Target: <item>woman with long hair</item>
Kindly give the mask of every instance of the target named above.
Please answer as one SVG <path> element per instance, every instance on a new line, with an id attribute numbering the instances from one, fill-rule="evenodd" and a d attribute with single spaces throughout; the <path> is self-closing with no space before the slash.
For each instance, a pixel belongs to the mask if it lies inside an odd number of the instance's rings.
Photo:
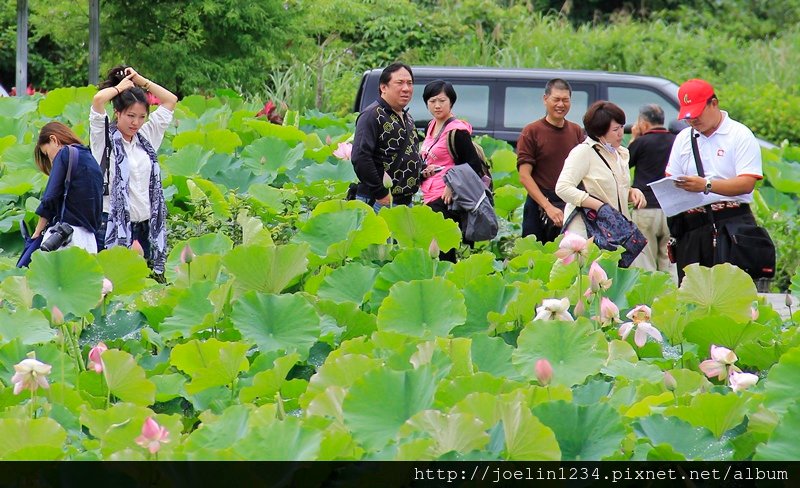
<path id="1" fill-rule="evenodd" d="M 43 241 L 47 243 L 57 221 L 67 225 L 71 228 L 73 234 L 63 241 L 63 247 L 79 247 L 96 254 L 97 248 L 94 233 L 100 224 L 102 207 L 102 177 L 100 169 L 90 150 L 84 145 L 69 127 L 59 122 L 49 122 L 41 129 L 34 150 L 34 160 L 39 170 L 49 177 L 36 214 L 40 217 L 31 239 L 36 239 L 43 234 Z M 69 146 L 76 148 L 76 155 L 70 170 L 69 163 Z M 67 176 L 70 180 L 66 198 L 64 192 Z"/>
<path id="2" fill-rule="evenodd" d="M 158 84 L 142 76 L 131 67 L 117 66 L 110 70 L 105 81 L 100 84 L 98 93 L 94 96 L 90 112 L 91 150 L 99 162 L 106 147 L 106 103 L 112 102 L 114 117 L 109 129 L 111 151 L 108 174 L 104 175 L 108 183 L 108 197 L 104 204 L 104 211 L 109 212 L 105 238 L 105 247 L 120 245 L 130 247 L 136 241 L 141 245 L 145 256 L 158 279 L 162 281 L 166 257 L 166 208 L 157 153 L 172 118 L 177 96 Z M 148 92 L 161 101 L 159 107 L 151 114 L 148 99 Z"/>

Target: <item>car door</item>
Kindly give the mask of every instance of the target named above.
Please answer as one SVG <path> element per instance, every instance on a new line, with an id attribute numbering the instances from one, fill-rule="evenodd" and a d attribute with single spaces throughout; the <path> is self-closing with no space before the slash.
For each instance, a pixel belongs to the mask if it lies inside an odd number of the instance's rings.
<path id="1" fill-rule="evenodd" d="M 515 80 L 498 81 L 498 101 L 495 105 L 495 137 L 509 142 L 512 146 L 516 147 L 516 142 L 522 129 L 528 124 L 543 117 L 545 113 L 543 102 L 544 91 L 547 80 Z M 598 84 L 587 82 L 574 82 L 567 80 L 572 88 L 571 107 L 566 119 L 583 127 L 582 118 L 588 107 L 596 98 L 598 90 Z"/>
<path id="2" fill-rule="evenodd" d="M 441 77 L 434 79 L 444 79 L 452 84 L 457 96 L 456 102 L 451 111 L 455 116 L 468 122 L 472 125 L 475 136 L 484 134 L 493 135 L 491 128 L 493 122 L 490 110 L 491 105 L 492 80 L 484 79 L 457 79 L 451 75 L 450 79 Z M 432 118 L 422 97 L 425 85 L 435 78 L 418 76 L 415 80 L 413 97 L 409 105 L 409 112 L 414 119 L 417 127 L 424 130 Z"/>
<path id="3" fill-rule="evenodd" d="M 606 96 L 608 100 L 618 105 L 625 112 L 626 120 L 626 127 L 634 124 L 638 118 L 639 110 L 643 105 L 656 103 L 664 110 L 665 118 L 665 125 L 673 130 L 685 127 L 685 123 L 677 120 L 679 108 L 677 97 L 677 91 L 673 94 L 664 92 L 655 87 L 644 86 L 625 83 L 608 83 L 606 87 Z"/>

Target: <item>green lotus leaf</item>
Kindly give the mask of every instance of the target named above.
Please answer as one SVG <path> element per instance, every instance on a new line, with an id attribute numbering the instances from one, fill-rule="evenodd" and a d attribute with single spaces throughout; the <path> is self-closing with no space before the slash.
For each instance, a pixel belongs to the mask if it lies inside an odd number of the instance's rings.
<path id="1" fill-rule="evenodd" d="M 472 337 L 472 348 L 471 353 L 473 362 L 479 371 L 483 371 L 499 378 L 507 378 L 513 380 L 521 380 L 523 377 L 512 362 L 513 347 L 504 342 L 502 338 L 496 337 L 490 337 L 484 334 L 477 334 Z"/>
<path id="2" fill-rule="evenodd" d="M 274 137 L 263 137 L 242 149 L 241 160 L 245 168 L 252 170 L 257 175 L 264 175 L 268 177 L 266 183 L 271 183 L 278 174 L 293 169 L 302 160 L 304 149 L 302 144 L 292 147 L 281 139 Z"/>
<path id="3" fill-rule="evenodd" d="M 39 183 L 43 181 L 41 173 L 38 173 L 31 169 L 16 171 L 12 173 L 5 173 L 0 181 L 0 194 L 5 195 L 21 196 L 39 187 Z"/>
<path id="4" fill-rule="evenodd" d="M 445 276 L 445 278 L 457 285 L 461 289 L 467 286 L 473 279 L 491 274 L 495 271 L 494 265 L 495 261 L 495 257 L 492 253 L 485 253 L 473 254 L 466 259 L 457 262 Z"/>
<path id="5" fill-rule="evenodd" d="M 429 206 L 425 205 L 411 207 L 401 205 L 390 208 L 384 206 L 378 215 L 385 220 L 393 237 L 402 248 L 420 248 L 427 251 L 434 237 L 440 249 L 445 252 L 460 245 L 461 239 L 461 232 L 456 222 L 444 218 L 442 214 L 433 211 Z"/>
<path id="6" fill-rule="evenodd" d="M 291 368 L 295 366 L 299 359 L 299 355 L 295 353 L 276 358 L 273 363 L 273 368 L 268 370 L 259 372 L 253 376 L 252 386 L 242 388 L 239 395 L 240 402 L 245 403 L 272 403 L 284 382 Z"/>
<path id="7" fill-rule="evenodd" d="M 18 119 L 25 115 L 35 111 L 37 108 L 38 103 L 44 103 L 44 100 L 37 102 L 36 100 L 25 97 L 3 97 L 0 104 L 0 117 L 15 119 Z M 67 88 L 56 94 L 53 104 L 56 99 L 63 98 L 65 91 L 70 90 Z"/>
<path id="8" fill-rule="evenodd" d="M 4 344 L 16 340 L 18 340 L 25 345 L 49 342 L 56 337 L 56 333 L 55 329 L 51 328 L 49 320 L 38 310 L 17 309 L 14 313 L 5 308 L 0 308 L 0 344 Z"/>
<path id="9" fill-rule="evenodd" d="M 304 408 L 310 404 L 313 399 L 321 394 L 330 387 L 349 388 L 358 379 L 366 373 L 381 366 L 380 360 L 359 354 L 346 354 L 337 357 L 329 358 L 310 379 L 306 392 L 300 397 L 300 405 Z"/>
<path id="10" fill-rule="evenodd" d="M 535 321 L 525 326 L 518 338 L 518 346 L 512 356 L 513 363 L 531 380 L 535 379 L 534 370 L 537 359 L 547 359 L 553 367 L 553 383 L 571 386 L 583 383 L 587 377 L 598 372 L 606 360 L 608 353 L 608 344 L 602 333 L 595 331 L 588 320 L 581 318 L 574 323 L 555 321 Z"/>
<path id="11" fill-rule="evenodd" d="M 226 200 L 221 188 L 214 183 L 202 178 L 196 177 L 185 180 L 192 200 L 207 201 L 210 205 L 215 217 L 222 219 L 226 219 L 230 218 L 230 208 Z"/>
<path id="12" fill-rule="evenodd" d="M 366 296 L 372 288 L 378 273 L 379 269 L 356 262 L 352 262 L 335 270 L 325 277 L 317 293 L 321 299 L 328 299 L 337 302 L 351 302 L 361 306 Z"/>
<path id="13" fill-rule="evenodd" d="M 597 403 L 608 397 L 614 385 L 613 383 L 603 378 L 592 378 L 584 384 L 573 388 L 573 398 L 575 404 L 586 405 Z"/>
<path id="14" fill-rule="evenodd" d="M 684 330 L 688 321 L 687 317 L 688 313 L 685 305 L 679 303 L 677 292 L 672 292 L 664 295 L 656 299 L 651 307 L 652 313 L 652 322 L 667 340 L 672 344 L 679 344 L 684 342 Z"/>
<path id="15" fill-rule="evenodd" d="M 501 377 L 497 377 L 485 372 L 477 372 L 477 373 L 444 380 L 440 382 L 436 392 L 434 406 L 438 408 L 445 408 L 453 406 L 465 398 L 472 393 L 481 392 L 496 395 L 509 392 L 524 385 L 511 381 Z"/>
<path id="16" fill-rule="evenodd" d="M 785 413 L 766 444 L 759 445 L 756 449 L 756 453 L 753 459 L 756 461 L 795 461 L 800 458 L 800 444 L 796 441 L 800 435 L 800 404 L 794 403 Z"/>
<path id="17" fill-rule="evenodd" d="M 202 175 L 201 171 L 214 153 L 206 149 L 200 145 L 191 144 L 183 147 L 163 159 L 160 166 L 170 175 L 177 175 L 189 177 Z"/>
<path id="18" fill-rule="evenodd" d="M 158 332 L 167 339 L 172 339 L 180 337 L 188 337 L 195 333 L 208 327 L 212 324 L 207 323 L 210 319 L 209 315 L 214 309 L 212 304 L 209 300 L 209 295 L 215 287 L 214 283 L 207 281 L 202 281 L 193 284 L 178 295 L 178 301 L 171 314 L 158 326 Z"/>
<path id="19" fill-rule="evenodd" d="M 697 427 L 707 428 L 718 440 L 728 430 L 740 424 L 748 410 L 747 403 L 748 397 L 732 393 L 725 395 L 714 393 L 702 393 L 692 397 L 691 404 L 687 406 L 682 405 L 669 407 L 664 411 L 664 415 L 677 417 Z"/>
<path id="20" fill-rule="evenodd" d="M 308 245 L 287 244 L 280 246 L 240 246 L 234 249 L 223 258 L 223 263 L 236 279 L 236 286 L 243 291 L 253 290 L 269 293 L 279 293 L 300 275 L 306 272 L 308 264 L 307 256 L 309 251 Z"/>
<path id="21" fill-rule="evenodd" d="M 122 339 L 126 339 L 136 333 L 141 331 L 147 324 L 142 313 L 135 311 L 132 312 L 123 308 L 119 308 L 112 312 L 102 313 L 101 309 L 94 310 L 95 318 L 94 323 L 82 330 L 79 343 L 83 346 L 88 345 L 92 347 L 101 341 L 106 342 Z"/>
<path id="22" fill-rule="evenodd" d="M 647 438 L 654 447 L 661 445 L 670 445 L 675 452 L 681 453 L 687 460 L 722 461 L 731 460 L 734 452 L 733 447 L 728 440 L 723 441 L 717 440 L 710 431 L 701 427 L 694 427 L 690 424 L 676 417 L 667 417 L 657 414 L 636 420 L 632 424 L 637 435 L 641 438 Z"/>
<path id="23" fill-rule="evenodd" d="M 316 460 L 319 452 L 322 432 L 310 428 L 299 419 L 292 417 L 288 417 L 281 421 L 276 420 L 265 426 L 251 429 L 246 436 L 234 444 L 232 448 L 240 459 L 264 461 L 309 461 Z"/>
<path id="24" fill-rule="evenodd" d="M 318 461 L 348 460 L 359 459 L 363 455 L 363 451 L 357 445 L 349 432 L 332 427 L 324 431 L 319 450 Z"/>
<path id="25" fill-rule="evenodd" d="M 751 318 L 751 305 L 757 298 L 756 288 L 751 278 L 744 271 L 732 265 L 726 263 L 709 268 L 702 267 L 696 264 L 690 265 L 685 269 L 686 275 L 678 292 L 678 298 L 685 303 L 695 304 L 697 308 L 694 313 L 699 316 L 716 315 L 726 315 L 738 322 L 748 322 Z"/>
<path id="26" fill-rule="evenodd" d="M 701 357 L 706 358 L 710 353 L 710 348 L 712 344 L 726 347 L 737 352 L 740 346 L 760 340 L 764 343 L 771 343 L 776 339 L 775 335 L 768 327 L 752 322 L 738 323 L 725 316 L 710 316 L 688 322 L 683 333 L 685 339 L 698 345 L 698 351 Z"/>
<path id="27" fill-rule="evenodd" d="M 250 432 L 251 428 L 248 424 L 249 418 L 252 413 L 252 407 L 247 405 L 233 405 L 222 411 L 219 415 L 215 415 L 210 412 L 204 412 L 201 417 L 202 421 L 201 427 L 192 431 L 183 443 L 183 447 L 190 460 L 212 460 L 219 457 L 219 451 L 231 448 Z"/>
<path id="28" fill-rule="evenodd" d="M 246 357 L 249 346 L 243 343 L 235 342 L 223 342 L 213 338 L 202 341 L 194 340 L 185 343 L 176 345 L 172 350 L 170 357 L 170 363 L 190 376 L 193 380 L 186 385 L 186 393 L 195 394 L 203 390 L 218 386 L 231 386 L 238 377 L 240 372 L 246 372 L 249 368 L 249 363 Z"/>
<path id="29" fill-rule="evenodd" d="M 154 375 L 149 378 L 156 387 L 156 402 L 167 402 L 173 399 L 181 397 L 187 380 L 184 375 L 176 373 L 170 374 Z"/>
<path id="30" fill-rule="evenodd" d="M 218 109 L 222 106 L 222 102 L 220 98 L 212 97 L 208 97 L 201 95 L 188 95 L 180 100 L 176 108 L 176 113 L 180 113 L 186 110 L 191 117 L 186 118 L 197 118 L 202 116 L 206 111 Z"/>
<path id="31" fill-rule="evenodd" d="M 40 252 L 34 253 L 28 276 L 28 280 L 31 290 L 47 299 L 48 307 L 57 306 L 64 314 L 71 313 L 77 316 L 85 315 L 100 302 L 102 287 L 103 272 L 95 257 L 77 246 L 52 252 Z"/>
<path id="32" fill-rule="evenodd" d="M 515 211 L 524 203 L 527 196 L 525 189 L 517 186 L 509 185 L 505 185 L 496 189 L 494 193 L 494 203 L 496 214 L 509 220 Z"/>
<path id="33" fill-rule="evenodd" d="M 596 461 L 612 455 L 620 448 L 620 444 L 626 432 L 618 412 L 606 403 L 598 403 L 590 405 L 577 405 L 561 401 L 555 401 L 541 404 L 534 407 L 533 412 L 539 420 L 553 431 L 561 450 L 561 459 L 567 461 Z"/>
<path id="34" fill-rule="evenodd" d="M 453 335 L 469 336 L 488 332 L 491 324 L 488 317 L 490 313 L 501 314 L 505 311 L 508 305 L 518 295 L 518 289 L 506 283 L 500 275 L 491 275 L 487 276 L 479 276 L 471 280 L 464 288 L 463 293 L 467 309 L 466 321 L 464 325 L 454 329 Z"/>
<path id="35" fill-rule="evenodd" d="M 611 288 L 603 294 L 617 305 L 620 310 L 634 307 L 645 302 L 632 303 L 628 302 L 627 295 L 631 290 L 638 289 L 638 282 L 642 273 L 640 269 L 636 268 L 619 268 L 616 264 L 618 259 L 613 260 L 606 258 L 598 259 L 598 262 L 606 271 L 608 278 L 612 280 Z M 590 288 L 587 282 L 586 287 Z M 652 302 L 646 302 L 648 304 Z"/>
<path id="36" fill-rule="evenodd" d="M 556 461 L 561 459 L 562 455 L 555 433 L 531 413 L 530 408 L 520 401 L 509 400 L 498 402 L 502 424 L 505 447 L 504 457 L 508 460 L 531 461 Z"/>
<path id="37" fill-rule="evenodd" d="M 320 256 L 327 256 L 330 260 L 341 261 L 348 257 L 356 257 L 371 244 L 380 244 L 385 243 L 389 235 L 385 223 L 370 210 L 363 208 L 315 215 L 303 225 L 302 229 L 297 233 L 294 240 L 308 243 L 314 253 Z"/>
<path id="38" fill-rule="evenodd" d="M 489 441 L 489 435 L 486 431 L 486 427 L 481 420 L 471 414 L 461 413 L 448 414 L 435 410 L 426 410 L 418 413 L 406 422 L 401 431 L 401 435 L 407 436 L 417 434 L 431 438 L 434 442 L 428 452 L 431 456 L 438 457 L 451 451 L 463 453 L 482 449 Z"/>
<path id="39" fill-rule="evenodd" d="M 264 227 L 262 220 L 248 215 L 246 211 L 241 211 L 235 220 L 242 227 L 242 245 L 274 246 L 274 242 L 271 235 L 270 231 Z"/>
<path id="40" fill-rule="evenodd" d="M 775 348 L 773 344 L 765 345 L 757 343 L 748 343 L 742 345 L 736 349 L 736 353 L 739 358 L 739 365 L 747 365 L 758 370 L 767 371 L 780 360 L 782 351 Z"/>
<path id="41" fill-rule="evenodd" d="M 487 318 L 494 329 L 499 332 L 522 328 L 523 325 L 531 321 L 534 317 L 536 307 L 540 305 L 543 299 L 552 296 L 551 293 L 543 288 L 541 282 L 535 281 L 527 282 L 516 282 L 512 284 L 517 290 L 516 294 L 510 291 L 504 291 L 503 301 L 506 295 L 511 294 L 514 296 L 501 311 L 496 312 L 492 311 L 487 313 Z M 503 324 L 509 324 L 505 328 Z"/>
<path id="42" fill-rule="evenodd" d="M 377 316 L 377 325 L 379 330 L 390 330 L 418 337 L 446 336 L 453 327 L 464 323 L 466 316 L 466 309 L 463 296 L 454 284 L 439 277 L 427 280 L 417 280 L 393 285 L 388 296 L 383 302 Z"/>
<path id="43" fill-rule="evenodd" d="M 377 450 L 383 448 L 391 439 L 395 438 L 401 426 L 416 413 L 431 407 L 436 381 L 429 367 L 423 367 L 416 370 L 396 371 L 385 368 L 368 371 L 351 386 L 345 397 L 342 405 L 344 420 L 356 441 L 368 450 Z"/>
<path id="44" fill-rule="evenodd" d="M 0 156 L 2 156 L 5 151 L 15 145 L 18 139 L 13 135 L 7 135 L 0 137 Z"/>
<path id="45" fill-rule="evenodd" d="M 771 185 L 777 190 L 783 193 L 796 194 L 800 194 L 800 184 L 797 183 L 800 181 L 800 165 L 790 161 L 776 160 L 763 167 L 764 173 Z"/>
<path id="46" fill-rule="evenodd" d="M 294 205 L 298 200 L 296 191 L 281 188 L 277 188 L 264 184 L 255 184 L 250 186 L 248 192 L 251 201 L 255 201 L 257 206 L 266 208 L 272 213 L 276 214 L 285 211 L 287 205 Z"/>
<path id="47" fill-rule="evenodd" d="M 104 368 L 103 373 L 108 387 L 113 395 L 123 401 L 144 406 L 153 404 L 155 400 L 155 385 L 145 377 L 145 371 L 128 352 L 114 349 L 110 349 L 102 353 L 102 360 Z"/>
<path id="48" fill-rule="evenodd" d="M 104 276 L 111 281 L 113 288 L 111 296 L 125 295 L 140 292 L 147 284 L 146 278 L 150 275 L 150 271 L 145 261 L 135 252 L 123 246 L 116 246 L 97 254 L 97 260 L 102 268 Z"/>
<path id="49" fill-rule="evenodd" d="M 352 163 L 345 161 L 341 161 L 334 164 L 324 162 L 308 166 L 302 169 L 299 173 L 303 180 L 307 182 L 326 181 L 324 180 L 332 181 L 353 182 L 356 178 Z"/>
<path id="50" fill-rule="evenodd" d="M 31 396 L 29 390 L 25 390 L 18 396 L 13 396 L 9 381 L 15 373 L 14 365 L 25 359 L 28 353 L 35 352 L 36 359 L 53 367 L 48 377 L 50 382 L 54 383 L 63 381 L 71 385 L 75 385 L 78 371 L 78 367 L 73 359 L 61 349 L 60 345 L 52 342 L 36 346 L 26 346 L 18 338 L 0 346 L 0 376 L 9 387 L 4 390 L 8 398 L 0 398 L 0 405 L 8 405 L 20 403 L 17 398 L 27 398 Z"/>
<path id="51" fill-rule="evenodd" d="M 305 141 L 308 136 L 303 132 L 297 128 L 290 125 L 279 125 L 268 122 L 264 120 L 251 120 L 244 120 L 245 125 L 254 129 L 264 138 L 275 138 L 288 143 L 293 146 L 297 143 Z"/>
<path id="52" fill-rule="evenodd" d="M 660 272 L 655 272 L 650 274 L 640 274 L 635 285 L 626 292 L 626 307 L 620 306 L 620 308 L 627 308 L 641 304 L 652 305 L 656 299 L 676 289 L 676 286 L 668 273 Z"/>
<path id="53" fill-rule="evenodd" d="M 794 347 L 782 355 L 778 363 L 771 368 L 767 377 L 764 390 L 765 396 L 765 405 L 771 410 L 779 414 L 783 414 L 798 400 L 797 391 L 798 384 L 800 384 L 800 347 Z"/>
<path id="54" fill-rule="evenodd" d="M 307 357 L 311 347 L 317 340 L 320 330 L 320 320 L 313 308 L 305 299 L 297 295 L 277 295 L 248 292 L 232 305 L 231 320 L 244 339 L 257 345 L 262 353 L 273 351 L 298 352 L 303 359 Z"/>
<path id="55" fill-rule="evenodd" d="M 319 314 L 332 318 L 338 326 L 345 329 L 341 335 L 341 340 L 346 340 L 361 336 L 368 336 L 377 330 L 376 316 L 362 311 L 356 303 L 352 302 L 344 302 L 338 303 L 328 300 L 319 300 L 316 305 Z"/>
<path id="56" fill-rule="evenodd" d="M 389 290 L 395 283 L 429 279 L 438 276 L 444 276 L 449 269 L 452 263 L 439 261 L 438 259 L 431 259 L 426 250 L 420 249 L 407 249 L 399 253 L 392 262 L 383 266 L 375 280 L 370 302 L 372 309 L 377 309 L 385 297 L 389 295 Z"/>
<path id="57" fill-rule="evenodd" d="M 41 461 L 62 459 L 65 454 L 63 447 L 67 437 L 66 431 L 53 419 L 45 417 L 33 419 L 0 418 L 0 437 L 3 441 L 0 445 L 0 460 L 7 461 L 15 460 L 20 461 Z"/>
<path id="58" fill-rule="evenodd" d="M 623 359 L 618 359 L 610 362 L 607 367 L 601 368 L 601 372 L 606 375 L 617 378 L 618 377 L 626 378 L 631 381 L 641 380 L 648 382 L 660 382 L 663 378 L 663 372 L 656 366 L 640 361 L 634 363 Z"/>
<path id="59" fill-rule="evenodd" d="M 172 140 L 172 145 L 175 151 L 190 145 L 198 145 L 207 150 L 225 154 L 230 154 L 243 144 L 238 134 L 227 129 L 213 129 L 209 130 L 190 130 L 179 133 Z"/>

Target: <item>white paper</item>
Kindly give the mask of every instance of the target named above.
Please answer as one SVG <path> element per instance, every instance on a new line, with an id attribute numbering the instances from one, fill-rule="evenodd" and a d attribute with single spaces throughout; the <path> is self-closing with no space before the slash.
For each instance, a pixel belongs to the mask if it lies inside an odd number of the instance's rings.
<path id="1" fill-rule="evenodd" d="M 648 184 L 654 192 L 655 196 L 666 216 L 670 217 L 690 209 L 721 201 L 726 197 L 711 192 L 707 195 L 701 192 L 692 192 L 684 190 L 675 186 L 675 182 L 679 176 L 670 176 Z"/>

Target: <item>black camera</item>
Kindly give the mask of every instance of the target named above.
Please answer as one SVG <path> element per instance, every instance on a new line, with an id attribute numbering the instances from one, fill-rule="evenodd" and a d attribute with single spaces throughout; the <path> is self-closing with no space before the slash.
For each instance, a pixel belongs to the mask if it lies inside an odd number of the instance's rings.
<path id="1" fill-rule="evenodd" d="M 60 222 L 53 226 L 52 231 L 48 238 L 41 243 L 40 250 L 49 252 L 60 248 L 70 242 L 73 234 L 73 229 L 68 223 Z"/>

